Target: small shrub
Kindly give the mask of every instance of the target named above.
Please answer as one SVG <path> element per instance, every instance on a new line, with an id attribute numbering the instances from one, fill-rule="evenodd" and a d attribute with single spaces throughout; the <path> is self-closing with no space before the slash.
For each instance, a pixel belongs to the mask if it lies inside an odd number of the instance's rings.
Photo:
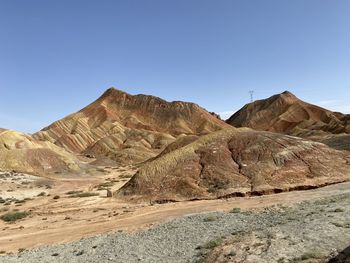
<path id="1" fill-rule="evenodd" d="M 56 200 L 60 198 L 60 196 L 58 195 L 56 195 L 52 198 Z"/>
<path id="2" fill-rule="evenodd" d="M 84 191 L 78 190 L 76 191 L 69 191 L 65 193 L 67 195 L 71 195 L 81 193 Z"/>
<path id="3" fill-rule="evenodd" d="M 337 212 L 335 213 L 340 212 L 344 212 L 344 209 L 340 208 L 336 208 L 333 212 Z"/>
<path id="4" fill-rule="evenodd" d="M 336 222 L 332 222 L 333 225 L 337 227 L 343 227 L 343 224 Z"/>
<path id="5" fill-rule="evenodd" d="M 319 259 L 323 257 L 318 253 L 313 251 L 311 252 L 307 252 L 303 254 L 300 258 L 302 260 L 315 259 Z"/>
<path id="6" fill-rule="evenodd" d="M 78 193 L 70 196 L 70 197 L 74 198 L 87 197 L 96 196 L 100 195 L 98 193 L 90 192 L 81 192 L 83 193 Z"/>
<path id="7" fill-rule="evenodd" d="M 98 187 L 111 187 L 115 184 L 112 182 L 106 182 L 99 184 Z"/>
<path id="8" fill-rule="evenodd" d="M 206 243 L 203 247 L 205 249 L 213 249 L 218 246 L 222 243 L 222 240 L 220 239 L 215 239 L 217 240 L 212 240 Z"/>
<path id="9" fill-rule="evenodd" d="M 316 212 L 312 211 L 308 213 L 307 212 L 306 216 L 310 216 L 316 214 Z"/>
<path id="10" fill-rule="evenodd" d="M 108 190 L 110 187 L 114 186 L 115 182 L 113 181 L 107 181 L 109 182 L 105 182 L 100 184 L 96 186 L 98 191 L 104 190 Z"/>
<path id="11" fill-rule="evenodd" d="M 0 219 L 1 219 L 6 222 L 13 222 L 20 219 L 27 217 L 30 213 L 25 211 L 12 211 L 14 212 L 9 212 L 1 216 Z"/>
<path id="12" fill-rule="evenodd" d="M 37 195 L 38 197 L 41 196 L 45 196 L 46 194 L 46 192 L 42 192 Z"/>
<path id="13" fill-rule="evenodd" d="M 330 223 L 337 227 L 346 228 L 350 228 L 350 223 L 342 223 L 336 222 L 332 222 Z"/>
<path id="14" fill-rule="evenodd" d="M 239 235 L 245 232 L 242 230 L 236 230 L 236 231 L 231 233 L 231 235 L 236 236 L 234 235 Z"/>
<path id="15" fill-rule="evenodd" d="M 37 187 L 41 188 L 42 187 L 51 188 L 51 186 L 53 183 L 51 180 L 47 179 L 41 179 L 36 181 L 35 181 L 34 185 Z"/>
<path id="16" fill-rule="evenodd" d="M 207 222 L 212 222 L 216 220 L 218 218 L 214 216 L 209 216 L 203 219 L 205 220 L 202 221 Z"/>
<path id="17" fill-rule="evenodd" d="M 241 211 L 241 209 L 239 208 L 234 208 L 229 212 L 232 213 L 240 213 Z"/>
<path id="18" fill-rule="evenodd" d="M 227 254 L 227 256 L 232 257 L 236 256 L 236 252 L 232 250 L 231 252 Z"/>

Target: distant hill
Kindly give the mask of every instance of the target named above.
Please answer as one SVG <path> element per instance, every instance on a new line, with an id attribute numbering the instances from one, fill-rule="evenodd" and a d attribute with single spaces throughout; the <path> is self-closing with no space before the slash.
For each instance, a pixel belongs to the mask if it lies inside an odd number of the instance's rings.
<path id="1" fill-rule="evenodd" d="M 36 140 L 30 136 L 22 133 L 4 129 L 0 129 L 0 170 L 13 170 L 30 174 L 41 175 L 53 173 L 74 173 L 76 174 L 82 172 L 83 163 L 78 160 L 76 156 L 49 142 L 44 142 Z"/>
<path id="2" fill-rule="evenodd" d="M 185 102 L 168 102 L 157 97 L 145 95 L 132 95 L 110 87 L 100 98 L 81 110 L 55 122 L 41 131 L 34 134 L 33 137 L 39 140 L 47 140 L 72 152 L 85 154 L 96 157 L 101 156 L 108 157 L 120 163 L 132 163 L 141 162 L 155 156 L 180 134 L 192 134 L 201 135 L 229 127 L 226 123 L 196 104 Z"/>
<path id="3" fill-rule="evenodd" d="M 276 132 L 286 134 L 307 138 L 318 139 L 331 134 L 339 134 L 343 133 L 350 134 L 350 115 L 343 114 L 338 112 L 333 112 L 323 108 L 304 102 L 291 93 L 287 91 L 280 94 L 275 95 L 269 98 L 255 101 L 246 105 L 241 109 L 230 117 L 226 122 L 231 125 L 237 127 L 248 127 L 256 130 Z"/>
<path id="4" fill-rule="evenodd" d="M 280 134 L 262 131 L 256 131 L 246 128 L 232 128 L 219 131 L 197 138 L 193 137 L 179 139 L 168 147 L 160 156 L 144 164 L 131 180 L 116 193 L 119 197 L 132 200 L 150 200 L 160 202 L 229 197 L 234 196 L 259 195 L 293 190 L 313 188 L 333 183 L 350 180 L 350 154 L 345 151 L 338 151 L 320 143 Z"/>

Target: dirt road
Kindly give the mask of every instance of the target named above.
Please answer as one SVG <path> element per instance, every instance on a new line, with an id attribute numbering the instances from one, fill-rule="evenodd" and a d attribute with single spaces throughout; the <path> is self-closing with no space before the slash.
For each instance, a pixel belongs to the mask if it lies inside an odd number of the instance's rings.
<path id="1" fill-rule="evenodd" d="M 12 223 L 0 222 L 0 251 L 15 252 L 23 248 L 27 249 L 44 245 L 78 240 L 83 237 L 92 236 L 113 231 L 136 231 L 151 227 L 156 224 L 162 223 L 183 216 L 198 213 L 214 211 L 226 211 L 236 207 L 246 210 L 281 204 L 287 205 L 309 200 L 350 192 L 350 182 L 334 185 L 312 190 L 289 192 L 265 196 L 253 197 L 242 197 L 223 200 L 213 200 L 193 201 L 152 205 L 148 204 L 130 204 L 114 198 L 106 198 L 104 190 L 97 191 L 101 196 L 79 197 L 74 198 L 66 193 L 70 191 L 94 191 L 104 183 L 114 182 L 113 191 L 125 184 L 125 172 L 114 172 L 100 178 L 81 178 L 56 180 L 50 190 L 50 196 L 37 197 L 33 200 L 29 200 L 19 207 L 11 207 L 11 209 L 18 209 L 22 211 L 31 211 L 30 216 Z M 61 197 L 57 199 L 52 199 L 56 195 Z"/>

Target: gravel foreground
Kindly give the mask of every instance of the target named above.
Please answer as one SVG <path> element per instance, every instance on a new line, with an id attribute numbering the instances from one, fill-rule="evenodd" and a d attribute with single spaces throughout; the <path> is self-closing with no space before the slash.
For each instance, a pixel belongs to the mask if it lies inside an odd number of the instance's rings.
<path id="1" fill-rule="evenodd" d="M 336 254 L 350 245 L 350 194 L 342 194 L 310 202 L 305 202 L 289 207 L 278 206 L 252 211 L 241 212 L 237 209 L 224 213 L 210 213 L 193 215 L 170 221 L 148 230 L 136 233 L 117 233 L 101 235 L 66 244 L 48 246 L 26 251 L 13 255 L 0 256 L 0 262 L 8 263 L 15 262 L 32 263 L 45 262 L 149 262 L 155 263 L 176 262 L 267 262 L 326 262 L 324 261 L 304 261 L 311 258 L 323 258 Z M 224 251 L 212 255 L 215 250 L 223 244 L 225 240 L 229 243 L 230 249 L 236 249 L 228 253 Z M 236 245 L 232 243 L 237 236 Z M 254 242 L 251 241 L 254 234 Z"/>

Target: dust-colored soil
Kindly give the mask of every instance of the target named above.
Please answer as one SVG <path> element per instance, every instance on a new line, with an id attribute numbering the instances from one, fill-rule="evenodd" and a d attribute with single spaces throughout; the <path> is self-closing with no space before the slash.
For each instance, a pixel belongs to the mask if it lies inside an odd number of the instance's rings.
<path id="1" fill-rule="evenodd" d="M 8 263 L 67 262 L 85 263 L 103 262 L 134 263 L 141 262 L 164 263 L 197 263 L 201 262 L 216 263 L 222 262 L 263 263 L 282 262 L 287 263 L 326 263 L 330 258 L 339 259 L 328 262 L 346 263 L 349 255 L 348 249 L 350 242 L 350 194 L 347 187 L 335 190 L 326 189 L 331 195 L 295 204 L 285 205 L 245 210 L 241 210 L 234 206 L 228 211 L 220 212 L 198 213 L 174 219 L 151 228 L 130 233 L 122 231 L 94 236 L 67 243 L 47 246 L 29 250 L 20 249 L 16 254 L 0 257 L 0 262 Z"/>
<path id="2" fill-rule="evenodd" d="M 12 201 L 10 205 L 0 204 L 0 215 L 12 210 L 29 211 L 30 215 L 23 219 L 11 223 L 0 221 L 0 251 L 15 252 L 19 249 L 36 247 L 44 245 L 79 240 L 80 238 L 118 230 L 133 231 L 144 229 L 185 215 L 214 211 L 227 211 L 235 207 L 239 207 L 243 210 L 271 206 L 277 204 L 291 204 L 307 200 L 330 196 L 342 193 L 350 192 L 350 183 L 339 184 L 313 190 L 293 192 L 257 197 L 236 198 L 216 200 L 188 201 L 176 203 L 158 204 L 132 204 L 113 198 L 106 198 L 108 188 L 115 191 L 126 183 L 135 171 L 134 167 L 121 167 L 117 168 L 108 167 L 104 176 L 67 178 L 63 177 L 42 179 L 30 177 L 30 183 L 22 185 L 19 180 L 17 183 L 23 187 L 16 188 L 17 200 L 25 196 L 20 194 L 25 191 L 27 199 L 23 202 Z M 75 194 L 66 194 L 70 191 L 80 191 L 99 194 L 99 196 L 81 197 L 71 197 Z M 0 187 L 3 200 L 9 186 L 1 181 Z M 45 192 L 45 196 L 37 196 L 40 192 Z M 8 178 L 0 178 L 0 180 L 12 180 Z M 26 178 L 26 176 L 16 176 L 20 178 Z M 58 195 L 59 199 L 53 199 Z M 28 200 L 29 196 L 33 200 Z"/>

